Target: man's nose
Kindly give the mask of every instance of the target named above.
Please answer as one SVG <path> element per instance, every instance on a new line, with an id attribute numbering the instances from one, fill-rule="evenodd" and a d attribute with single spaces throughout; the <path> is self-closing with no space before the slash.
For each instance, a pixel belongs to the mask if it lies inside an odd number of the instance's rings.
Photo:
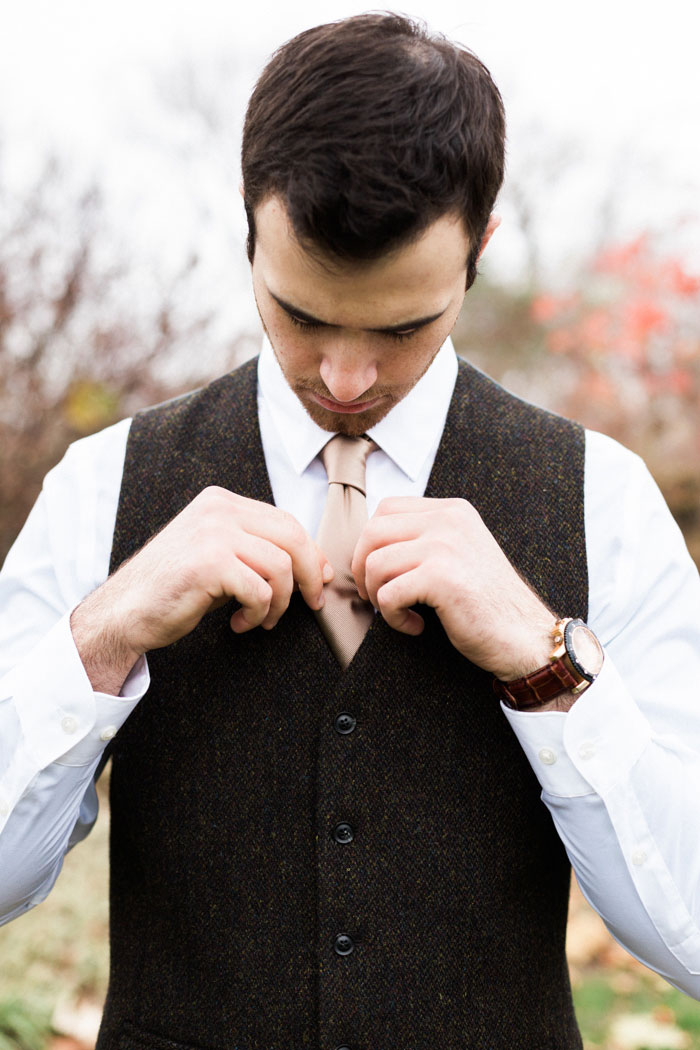
<path id="1" fill-rule="evenodd" d="M 339 402 L 350 402 L 360 399 L 375 383 L 377 379 L 376 357 L 366 349 L 355 346 L 335 346 L 324 354 L 320 368 L 321 377 L 332 397 Z"/>

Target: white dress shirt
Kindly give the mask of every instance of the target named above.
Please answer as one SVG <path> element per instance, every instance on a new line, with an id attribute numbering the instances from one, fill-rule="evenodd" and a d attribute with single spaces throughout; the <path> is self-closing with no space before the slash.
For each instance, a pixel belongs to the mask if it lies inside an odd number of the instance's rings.
<path id="1" fill-rule="evenodd" d="M 587 431 L 585 457 L 585 517 L 590 599 L 588 621 L 606 648 L 602 674 L 567 713 L 503 711 L 527 755 L 586 897 L 629 951 L 692 996 L 700 999 L 700 836 L 697 831 L 700 780 L 700 580 L 677 527 L 642 460 L 607 437 Z M 137 662 L 118 698 L 93 692 L 75 648 L 68 623 L 71 610 L 107 576 L 130 419 L 74 444 L 45 480 L 43 489 L 0 574 L 0 922 L 10 920 L 45 897 L 59 873 L 65 851 L 88 834 L 97 816 L 96 779 L 103 750 L 149 687 L 147 659 Z M 423 495 L 439 444 L 458 368 L 449 339 L 416 387 L 369 433 L 378 446 L 367 464 L 367 500 L 370 515 L 384 496 Z M 258 362 L 258 407 L 264 453 L 276 504 L 289 511 L 315 536 L 328 488 L 318 453 L 330 436 L 312 422 L 285 381 L 267 342 Z"/>

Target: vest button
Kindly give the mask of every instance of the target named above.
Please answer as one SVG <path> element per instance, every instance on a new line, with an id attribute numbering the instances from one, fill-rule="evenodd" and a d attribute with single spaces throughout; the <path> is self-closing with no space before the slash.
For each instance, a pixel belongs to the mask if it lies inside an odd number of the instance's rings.
<path id="1" fill-rule="evenodd" d="M 354 948 L 354 944 L 350 936 L 343 934 L 338 934 L 335 938 L 334 945 L 334 949 L 338 955 L 345 956 L 350 954 Z"/>
<path id="2" fill-rule="evenodd" d="M 335 719 L 335 728 L 338 733 L 344 735 L 352 733 L 356 726 L 356 718 L 348 713 L 342 713 Z"/>
<path id="3" fill-rule="evenodd" d="M 346 1046 L 348 1045 L 343 1045 L 336 1048 L 334 1049 L 337 1050 L 350 1050 L 350 1047 Z"/>
<path id="4" fill-rule="evenodd" d="M 352 841 L 354 837 L 354 829 L 349 823 L 341 822 L 334 827 L 333 836 L 336 842 L 341 843 L 348 843 Z"/>

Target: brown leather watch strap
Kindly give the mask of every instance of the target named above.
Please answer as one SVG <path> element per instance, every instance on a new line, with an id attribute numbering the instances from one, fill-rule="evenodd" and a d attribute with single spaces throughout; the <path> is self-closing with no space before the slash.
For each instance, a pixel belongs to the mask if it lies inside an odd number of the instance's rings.
<path id="1" fill-rule="evenodd" d="M 567 657 L 562 657 L 522 678 L 507 683 L 495 678 L 493 682 L 494 693 L 507 705 L 518 710 L 525 711 L 535 709 L 568 690 L 579 689 L 581 685 L 581 678 L 573 675 Z"/>

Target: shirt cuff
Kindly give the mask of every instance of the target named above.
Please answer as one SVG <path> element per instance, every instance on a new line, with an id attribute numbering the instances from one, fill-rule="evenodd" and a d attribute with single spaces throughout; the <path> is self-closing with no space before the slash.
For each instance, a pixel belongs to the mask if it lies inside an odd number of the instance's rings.
<path id="1" fill-rule="evenodd" d="M 139 660 L 126 680 L 120 698 L 94 692 L 81 661 L 70 628 L 70 614 L 66 614 L 13 670 L 2 680 L 0 698 L 12 700 L 22 731 L 24 753 L 40 770 L 60 759 L 63 764 L 84 765 L 97 757 L 131 712 L 148 688 L 149 676 L 145 657 Z"/>
<path id="2" fill-rule="evenodd" d="M 117 733 L 136 705 L 144 696 L 150 684 L 150 676 L 146 656 L 141 656 L 124 682 L 118 698 L 98 691 L 94 693 L 95 711 L 95 721 L 88 734 L 57 761 L 58 765 L 81 766 L 90 764 L 104 749 Z"/>
<path id="3" fill-rule="evenodd" d="M 521 712 L 500 704 L 519 741 L 544 791 L 555 796 L 574 797 L 595 793 L 603 795 L 624 778 L 638 759 L 651 737 L 651 729 L 621 679 L 610 657 L 606 654 L 602 670 L 597 678 L 575 702 L 568 712 Z"/>

